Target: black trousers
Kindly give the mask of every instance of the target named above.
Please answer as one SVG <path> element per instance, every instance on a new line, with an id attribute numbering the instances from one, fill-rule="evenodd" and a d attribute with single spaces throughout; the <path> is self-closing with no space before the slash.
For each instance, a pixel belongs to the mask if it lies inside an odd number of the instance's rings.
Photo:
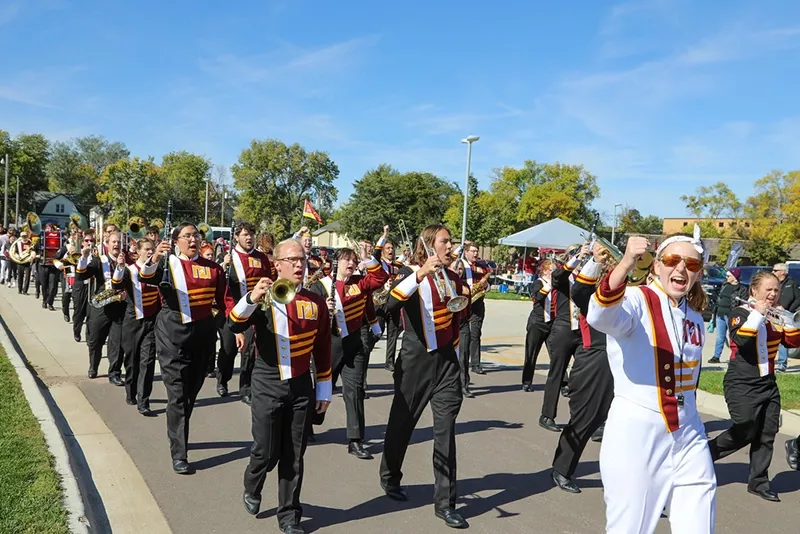
<path id="1" fill-rule="evenodd" d="M 709 442 L 709 446 L 713 461 L 721 459 L 746 446 L 750 445 L 750 463 L 748 489 L 758 491 L 770 489 L 768 470 L 773 456 L 774 440 L 778 430 L 780 411 L 780 394 L 773 375 L 759 379 L 759 384 L 739 382 L 729 379 L 730 369 L 724 378 L 724 393 L 733 426 Z"/>
<path id="2" fill-rule="evenodd" d="M 117 312 L 112 315 L 106 313 L 105 309 L 89 307 L 89 315 L 87 325 L 87 331 L 88 337 L 87 342 L 89 353 L 89 369 L 96 373 L 102 357 L 103 346 L 107 344 L 107 355 L 109 362 L 108 377 L 120 377 L 124 356 L 122 344 L 122 328 L 124 313 Z M 116 303 L 110 306 L 118 306 Z"/>
<path id="3" fill-rule="evenodd" d="M 367 379 L 367 374 L 369 366 L 369 362 L 371 353 L 380 338 L 372 331 L 369 321 L 365 318 L 364 322 L 360 330 L 360 334 L 362 345 L 364 348 L 364 365 L 363 380 L 364 386 L 366 389 Z"/>
<path id="4" fill-rule="evenodd" d="M 137 320 L 132 314 L 128 313 L 123 321 L 123 335 L 122 339 L 124 354 L 125 378 L 125 390 L 128 398 L 137 400 L 137 405 L 141 410 L 149 406 L 149 398 L 152 390 L 156 356 L 155 337 L 155 329 L 156 315 Z"/>
<path id="5" fill-rule="evenodd" d="M 31 264 L 17 264 L 17 283 L 18 293 L 22 293 L 27 294 L 29 290 L 30 281 L 31 273 Z"/>
<path id="6" fill-rule="evenodd" d="M 483 298 L 472 303 L 471 307 L 470 326 L 470 343 L 469 347 L 470 365 L 472 369 L 478 369 L 481 365 L 481 344 L 482 326 L 484 321 L 485 311 L 485 303 Z"/>
<path id="7" fill-rule="evenodd" d="M 401 311 L 397 310 L 388 312 L 385 305 L 378 308 L 376 311 L 379 323 L 386 340 L 386 365 L 394 365 L 396 353 L 397 340 L 401 331 L 401 323 L 400 319 Z"/>
<path id="8" fill-rule="evenodd" d="M 342 379 L 342 391 L 347 423 L 346 434 L 349 441 L 363 441 L 365 433 L 365 421 L 364 398 L 365 394 L 364 383 L 366 358 L 360 331 L 351 334 L 344 338 L 332 335 L 332 355 L 333 361 L 332 378 L 334 385 L 340 375 Z M 321 424 L 324 420 L 324 413 L 321 417 L 316 417 L 315 424 Z"/>
<path id="9" fill-rule="evenodd" d="M 459 376 L 459 363 L 454 348 L 450 345 L 428 354 L 418 341 L 404 340 L 394 371 L 394 396 L 385 433 L 384 450 L 380 470 L 381 485 L 386 486 L 399 486 L 403 476 L 402 465 L 413 432 L 424 409 L 430 402 L 433 418 L 433 437 L 434 505 L 437 510 L 454 509 L 456 504 L 456 421 L 463 399 Z"/>
<path id="10" fill-rule="evenodd" d="M 43 303 L 49 306 L 53 305 L 58 288 L 58 283 L 60 272 L 53 265 L 40 265 L 38 268 L 38 279 L 41 284 L 41 291 L 43 299 Z"/>
<path id="11" fill-rule="evenodd" d="M 219 353 L 222 353 L 223 349 L 222 344 L 222 331 L 226 323 L 226 318 L 224 312 L 219 312 L 214 318 L 214 322 L 218 340 L 220 345 L 219 349 Z M 218 358 L 216 351 L 212 351 L 211 357 L 209 359 L 207 369 L 207 374 L 211 374 L 215 372 L 216 361 Z"/>
<path id="12" fill-rule="evenodd" d="M 202 387 L 208 360 L 214 349 L 214 326 L 212 317 L 184 325 L 180 323 L 175 312 L 162 308 L 156 320 L 156 336 L 157 354 L 160 365 L 162 378 L 167 391 L 167 433 L 170 445 L 171 456 L 173 460 L 187 460 L 190 420 L 197 397 Z"/>
<path id="13" fill-rule="evenodd" d="M 547 339 L 547 346 L 550 357 L 550 364 L 546 382 L 541 415 L 555 420 L 557 413 L 557 407 L 560 391 L 563 384 L 567 368 L 581 341 L 579 331 L 570 329 L 569 323 L 561 325 L 554 325 L 550 334 Z"/>
<path id="14" fill-rule="evenodd" d="M 525 353 L 522 377 L 522 385 L 531 385 L 533 381 L 536 365 L 540 351 L 550 335 L 551 327 L 551 323 L 544 323 L 538 311 L 531 311 L 528 320 L 526 331 Z"/>
<path id="15" fill-rule="evenodd" d="M 462 388 L 470 386 L 470 367 L 469 363 L 470 329 L 469 319 L 468 318 L 460 322 L 459 335 L 459 349 L 458 354 L 460 377 L 460 381 Z"/>
<path id="16" fill-rule="evenodd" d="M 235 335 L 230 329 L 226 321 L 221 333 L 221 345 L 218 357 L 218 363 L 217 382 L 222 384 L 227 385 L 232 377 L 234 368 L 235 358 L 238 352 L 235 340 Z M 254 328 L 251 327 L 244 332 L 245 340 L 245 346 L 241 353 L 241 360 L 239 380 L 239 395 L 244 396 L 250 394 L 251 377 L 254 363 L 255 353 L 255 345 Z"/>
<path id="17" fill-rule="evenodd" d="M 71 314 L 70 311 L 70 305 L 72 301 L 72 291 L 68 289 L 66 276 L 62 273 L 60 277 L 61 281 L 61 292 L 62 290 L 61 298 L 62 312 L 65 317 L 69 320 Z"/>
<path id="18" fill-rule="evenodd" d="M 271 367 L 259 358 L 255 363 L 252 375 L 252 403 L 251 415 L 253 440 L 249 463 L 244 473 L 244 490 L 259 498 L 268 473 L 278 466 L 278 506 L 276 515 L 280 525 L 298 525 L 302 515 L 300 495 L 304 471 L 303 458 L 310 428 L 309 419 L 315 405 L 314 390 L 310 374 L 306 373 L 298 377 L 281 380 L 277 368 Z"/>
<path id="19" fill-rule="evenodd" d="M 76 338 L 80 338 L 82 331 L 84 322 L 87 316 L 88 307 L 88 283 L 81 281 L 76 281 L 73 290 L 72 295 L 74 309 L 73 320 L 73 333 Z M 88 338 L 90 325 L 87 320 L 87 336 Z"/>
<path id="20" fill-rule="evenodd" d="M 569 381 L 570 391 L 569 403 L 570 411 L 570 421 L 562 431 L 553 461 L 553 468 L 559 473 L 569 478 L 573 475 L 586 445 L 596 430 L 605 422 L 614 396 L 613 379 L 608 361 L 607 352 L 603 349 L 580 347 L 576 353 Z"/>

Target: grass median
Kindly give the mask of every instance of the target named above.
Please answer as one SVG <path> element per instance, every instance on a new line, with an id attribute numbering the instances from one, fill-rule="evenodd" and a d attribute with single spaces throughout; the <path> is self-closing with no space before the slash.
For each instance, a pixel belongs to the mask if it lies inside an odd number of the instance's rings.
<path id="1" fill-rule="evenodd" d="M 793 374 L 786 373 L 782 374 L 776 374 L 776 378 L 781 396 L 781 404 L 783 409 L 800 409 L 800 374 L 792 373 Z M 699 389 L 714 394 L 723 395 L 723 380 L 725 373 L 724 371 L 703 371 L 700 375 Z"/>
<path id="2" fill-rule="evenodd" d="M 529 296 L 521 295 L 511 292 L 502 293 L 498 291 L 490 291 L 485 294 L 485 298 L 488 300 L 502 300 L 525 301 L 530 301 L 531 299 Z"/>
<path id="3" fill-rule="evenodd" d="M 2 347 L 0 347 L 0 533 L 68 533 L 67 513 L 62 504 L 63 495 L 60 478 L 54 467 L 54 460 L 50 454 L 40 427 L 28 404 L 15 371 Z"/>

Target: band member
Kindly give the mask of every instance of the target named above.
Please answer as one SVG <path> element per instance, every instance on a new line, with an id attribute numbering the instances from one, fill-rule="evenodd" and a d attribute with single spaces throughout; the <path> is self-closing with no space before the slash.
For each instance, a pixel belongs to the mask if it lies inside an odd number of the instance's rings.
<path id="1" fill-rule="evenodd" d="M 72 292 L 72 296 L 74 311 L 72 320 L 73 326 L 73 334 L 76 342 L 80 342 L 84 323 L 86 321 L 86 328 L 87 338 L 89 337 L 90 329 L 89 321 L 87 320 L 88 302 L 90 297 L 88 279 L 86 281 L 81 277 L 77 276 L 77 264 L 76 267 L 76 276 Z M 87 247 L 91 254 L 95 254 L 95 236 L 92 231 L 88 230 L 83 233 L 83 237 L 79 247 L 82 253 Z"/>
<path id="2" fill-rule="evenodd" d="M 7 256 L 8 254 L 8 259 L 7 266 L 8 270 L 7 275 L 8 288 L 15 287 L 17 284 L 18 272 L 17 267 L 17 263 L 11 259 L 10 250 L 14 243 L 19 239 L 16 233 L 16 229 L 11 228 L 8 233 L 9 242 Z"/>
<path id="3" fill-rule="evenodd" d="M 326 295 L 332 295 L 335 286 L 335 314 L 336 326 L 332 334 L 332 347 L 333 361 L 332 384 L 336 383 L 340 374 L 343 382 L 343 397 L 345 406 L 347 423 L 348 453 L 360 459 L 372 459 L 371 455 L 363 444 L 365 429 L 364 406 L 364 381 L 366 361 L 365 349 L 361 337 L 361 328 L 364 321 L 368 296 L 384 284 L 389 275 L 380 266 L 377 255 L 364 262 L 367 275 L 354 274 L 358 263 L 357 253 L 350 248 L 342 248 L 338 254 L 337 280 L 322 278 L 320 282 L 325 286 Z M 388 234 L 388 225 L 384 229 L 384 235 Z"/>
<path id="4" fill-rule="evenodd" d="M 779 389 L 775 377 L 775 360 L 780 344 L 792 349 L 800 346 L 800 332 L 795 326 L 774 324 L 768 318 L 769 310 L 778 304 L 780 296 L 780 282 L 774 274 L 768 271 L 760 271 L 753 276 L 749 287 L 750 297 L 748 304 L 736 306 L 730 312 L 729 320 L 731 351 L 730 363 L 723 382 L 725 398 L 733 426 L 709 442 L 712 460 L 721 459 L 750 444 L 750 463 L 748 492 L 769 501 L 780 502 L 778 495 L 771 489 L 768 470 L 772 458 L 775 435 L 778 431 L 781 406 Z"/>
<path id="5" fill-rule="evenodd" d="M 60 279 L 60 271 L 54 264 L 53 260 L 58 249 L 48 248 L 49 243 L 48 240 L 51 235 L 54 239 L 61 240 L 60 233 L 52 234 L 59 231 L 54 226 L 48 223 L 40 240 L 42 255 L 40 259 L 37 274 L 37 279 L 40 282 L 42 295 L 42 308 L 46 308 L 51 311 L 55 311 L 54 304 L 55 297 L 58 290 L 58 283 Z M 51 250 L 49 259 L 48 257 L 47 250 Z"/>
<path id="6" fill-rule="evenodd" d="M 193 470 L 188 461 L 189 424 L 197 396 L 205 378 L 208 361 L 212 356 L 215 345 L 215 333 L 212 307 L 213 301 L 224 302 L 226 289 L 225 274 L 219 265 L 199 256 L 198 249 L 202 236 L 194 225 L 183 223 L 173 230 L 171 238 L 161 242 L 152 257 L 140 270 L 139 279 L 148 284 L 164 283 L 160 287 L 162 306 L 156 320 L 156 348 L 163 381 L 167 391 L 167 431 L 174 471 L 179 474 L 190 474 Z M 169 266 L 168 274 L 165 278 L 163 265 L 160 261 L 165 255 Z M 177 243 L 177 249 L 173 255 L 173 243 Z"/>
<path id="7" fill-rule="evenodd" d="M 300 230 L 293 235 L 293 239 L 299 240 L 306 256 L 305 270 L 304 275 L 304 285 L 309 277 L 313 275 L 316 270 L 322 267 L 322 261 L 320 257 L 312 253 L 313 242 L 312 237 L 307 227 L 303 226 Z"/>
<path id="8" fill-rule="evenodd" d="M 6 285 L 10 287 L 9 265 L 10 261 L 9 255 L 9 251 L 11 244 L 10 236 L 9 235 L 10 231 L 5 229 L 4 227 L 0 227 L 0 285 Z"/>
<path id="9" fill-rule="evenodd" d="M 477 374 L 485 374 L 481 364 L 481 341 L 482 327 L 485 315 L 485 303 L 483 294 L 488 286 L 491 270 L 486 262 L 478 261 L 478 248 L 468 240 L 464 245 L 464 255 L 462 261 L 464 265 L 464 280 L 474 295 L 471 301 L 470 332 L 469 343 L 467 347 L 461 346 L 461 350 L 469 354 L 471 372 Z"/>
<path id="10" fill-rule="evenodd" d="M 553 461 L 552 477 L 556 485 L 563 490 L 572 493 L 582 492 L 572 479 L 585 446 L 605 421 L 614 396 L 613 381 L 606 348 L 606 335 L 586 323 L 589 303 L 598 283 L 616 266 L 607 249 L 597 242 L 593 249 L 592 258 L 582 268 L 571 289 L 572 300 L 581 312 L 581 344 L 575 354 L 575 359 L 570 376 L 570 420 L 562 431 Z M 588 253 L 588 247 L 584 247 L 583 253 Z"/>
<path id="11" fill-rule="evenodd" d="M 470 383 L 469 368 L 469 353 L 466 351 L 459 350 L 460 377 L 463 397 L 470 398 L 475 398 L 469 387 Z M 467 308 L 463 313 L 459 314 L 459 349 L 469 345 L 470 337 L 470 321 L 471 307 L 469 304 Z M 455 273 L 463 282 L 465 273 L 465 267 L 464 262 L 458 261 L 453 263 Z"/>
<path id="12" fill-rule="evenodd" d="M 465 528 L 469 525 L 456 511 L 456 419 L 462 403 L 462 395 L 459 377 L 458 338 L 460 317 L 447 309 L 446 304 L 453 295 L 448 295 L 442 290 L 443 299 L 439 298 L 438 284 L 447 275 L 459 296 L 464 290 L 458 275 L 446 268 L 454 261 L 450 255 L 452 247 L 449 229 L 441 225 L 429 225 L 422 231 L 421 240 L 435 251 L 429 258 L 424 243 L 418 242 L 411 265 L 402 269 L 391 291 L 387 305 L 389 310 L 404 309 L 405 327 L 400 357 L 396 364 L 394 375 L 394 395 L 384 439 L 384 451 L 380 471 L 381 486 L 390 498 L 401 501 L 407 500 L 407 494 L 401 486 L 403 460 L 414 429 L 425 407 L 430 403 L 433 416 L 434 500 L 435 515 L 453 528 Z"/>
<path id="13" fill-rule="evenodd" d="M 552 309 L 552 293 L 551 289 L 552 273 L 556 265 L 550 260 L 544 260 L 539 267 L 539 276 L 531 288 L 533 305 L 526 328 L 525 356 L 522 375 L 522 390 L 528 392 L 533 392 L 532 384 L 538 356 L 542 347 L 546 342 L 550 334 L 553 320 Z"/>
<path id="14" fill-rule="evenodd" d="M 551 314 L 553 321 L 550 334 L 546 340 L 550 361 L 539 424 L 543 428 L 555 432 L 562 431 L 555 422 L 560 389 L 562 389 L 567 368 L 581 341 L 579 330 L 579 311 L 572 301 L 570 295 L 571 287 L 574 281 L 573 271 L 580 261 L 577 254 L 566 260 L 565 264 L 554 269 L 551 274 L 552 287 L 551 292 Z"/>
<path id="15" fill-rule="evenodd" d="M 125 256 L 122 252 L 116 258 L 116 265 L 112 281 L 114 289 L 127 291 L 128 303 L 122 326 L 123 331 L 122 340 L 124 354 L 126 401 L 129 405 L 137 405 L 140 415 L 151 415 L 149 401 L 152 389 L 156 355 L 155 338 L 155 328 L 156 318 L 161 306 L 158 288 L 152 285 L 142 283 L 140 279 L 141 270 L 153 254 L 154 248 L 152 241 L 147 238 L 142 238 L 137 241 L 137 261 L 127 266 Z"/>
<path id="16" fill-rule="evenodd" d="M 293 300 L 285 304 L 270 300 L 267 312 L 260 305 L 273 281 L 263 277 L 251 291 L 243 296 L 229 314 L 227 323 L 234 331 L 243 332 L 253 326 L 256 330 L 257 358 L 252 377 L 252 408 L 251 412 L 253 441 L 249 463 L 245 471 L 243 501 L 246 511 L 253 515 L 258 515 L 266 474 L 278 466 L 278 506 L 276 514 L 282 533 L 301 534 L 305 531 L 299 526 L 302 513 L 300 494 L 304 472 L 303 460 L 312 413 L 324 414 L 332 398 L 331 377 L 331 321 L 328 301 L 301 286 L 305 270 L 305 252 L 295 240 L 285 240 L 274 248 L 275 263 L 279 280 L 287 280 L 295 285 L 296 293 Z M 316 368 L 316 394 L 309 371 L 312 357 Z"/>
<path id="17" fill-rule="evenodd" d="M 655 280 L 647 287 L 626 287 L 627 278 L 650 245 L 645 237 L 630 237 L 622 260 L 601 283 L 589 304 L 587 323 L 607 336 L 607 352 L 614 380 L 615 394 L 608 417 L 600 454 L 600 467 L 606 506 L 606 533 L 654 532 L 665 504 L 674 512 L 668 515 L 672 532 L 710 533 L 714 531 L 716 478 L 704 428 L 696 407 L 695 389 L 705 335 L 701 310 L 705 309 L 706 298 L 701 285 L 703 249 L 698 226 L 693 237 L 678 235 L 664 239 L 656 252 L 654 266 Z"/>
<path id="18" fill-rule="evenodd" d="M 154 246 L 158 246 L 160 239 L 160 230 L 157 225 L 148 227 L 146 237 L 151 240 Z"/>
<path id="19" fill-rule="evenodd" d="M 224 303 L 222 303 L 222 310 L 220 310 L 220 304 L 215 301 L 212 304 L 212 311 L 215 321 L 215 326 L 217 333 L 217 338 L 220 342 L 220 352 L 222 349 L 222 333 L 226 320 L 224 309 Z M 215 261 L 214 254 L 214 248 L 211 244 L 207 243 L 200 248 L 200 256 L 210 261 Z M 209 359 L 206 374 L 207 378 L 217 378 L 217 373 L 215 370 L 215 363 L 214 353 L 212 353 L 212 357 Z M 224 264 L 222 269 L 225 270 Z"/>
<path id="20" fill-rule="evenodd" d="M 87 332 L 88 338 L 87 342 L 89 353 L 89 378 L 96 378 L 103 347 L 108 341 L 107 352 L 109 362 L 108 375 L 109 382 L 117 386 L 123 386 L 121 371 L 123 362 L 122 337 L 122 324 L 126 306 L 124 298 L 119 298 L 99 308 L 94 306 L 89 307 Z M 120 253 L 120 232 L 112 232 L 104 235 L 104 249 L 109 255 L 91 256 L 92 246 L 85 243 L 76 268 L 76 276 L 93 287 L 90 298 L 112 288 L 112 278 L 116 258 Z"/>
<path id="21" fill-rule="evenodd" d="M 27 231 L 20 232 L 20 238 L 13 242 L 10 249 L 9 255 L 11 259 L 17 266 L 17 286 L 19 294 L 28 294 L 31 274 L 31 266 L 36 257 L 36 253 L 33 248 L 33 244 L 30 239 Z"/>
<path id="22" fill-rule="evenodd" d="M 256 232 L 254 224 L 243 222 L 236 226 L 233 238 L 234 247 L 229 253 L 231 262 L 230 275 L 227 285 L 228 294 L 226 316 L 237 301 L 256 285 L 257 280 L 266 277 L 271 277 L 272 271 L 271 263 L 265 254 L 255 249 L 254 244 Z M 228 382 L 232 377 L 235 358 L 241 347 L 241 368 L 239 378 L 239 393 L 243 402 L 250 405 L 250 382 L 254 361 L 255 344 L 252 342 L 254 330 L 241 331 L 243 342 L 236 342 L 234 334 L 229 327 L 223 329 L 220 356 L 218 363 L 217 393 L 224 398 L 228 393 Z"/>
<path id="23" fill-rule="evenodd" d="M 75 282 L 75 265 L 71 264 L 73 256 L 77 253 L 80 253 L 80 233 L 75 230 L 71 231 L 69 240 L 65 243 L 55 252 L 53 266 L 61 272 L 61 285 L 62 295 L 61 300 L 63 317 L 65 322 L 70 323 L 70 304 L 72 300 L 72 293 Z"/>
<path id="24" fill-rule="evenodd" d="M 377 316 L 381 331 L 386 333 L 386 352 L 385 369 L 393 373 L 396 353 L 396 345 L 401 329 L 400 311 L 388 312 L 385 303 L 376 308 Z M 382 245 L 379 240 L 379 245 L 381 256 L 381 266 L 389 275 L 389 279 L 383 289 L 388 293 L 401 268 L 404 266 L 403 263 L 395 259 L 395 251 L 394 244 L 387 239 Z"/>

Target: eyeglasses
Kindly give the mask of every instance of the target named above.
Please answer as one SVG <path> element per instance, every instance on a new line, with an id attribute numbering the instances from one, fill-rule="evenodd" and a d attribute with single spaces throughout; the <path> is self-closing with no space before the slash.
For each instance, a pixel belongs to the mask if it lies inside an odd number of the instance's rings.
<path id="1" fill-rule="evenodd" d="M 195 234 L 183 235 L 179 235 L 177 239 L 193 240 L 191 239 L 200 240 L 203 238 L 203 235 L 199 233 L 193 233 Z"/>
<path id="2" fill-rule="evenodd" d="M 672 268 L 678 266 L 682 260 L 685 264 L 688 271 L 693 272 L 697 272 L 702 269 L 703 263 L 701 260 L 693 257 L 687 257 L 676 254 L 665 254 L 658 260 L 666 266 Z"/>
<path id="3" fill-rule="evenodd" d="M 293 264 L 301 264 L 305 263 L 306 259 L 305 257 L 288 257 L 286 258 L 277 258 L 276 261 L 281 261 Z"/>

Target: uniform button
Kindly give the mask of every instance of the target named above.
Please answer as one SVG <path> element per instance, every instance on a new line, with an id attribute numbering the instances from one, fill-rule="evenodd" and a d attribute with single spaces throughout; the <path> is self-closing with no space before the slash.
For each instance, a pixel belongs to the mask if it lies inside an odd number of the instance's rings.
<path id="1" fill-rule="evenodd" d="M 669 364 L 665 364 L 664 367 L 665 370 L 669 370 L 671 367 L 671 365 Z"/>
<path id="2" fill-rule="evenodd" d="M 673 394 L 673 390 L 669 389 L 667 389 L 666 392 L 667 395 L 671 395 Z"/>
<path id="3" fill-rule="evenodd" d="M 668 383 L 672 381 L 671 377 L 667 376 L 663 379 Z"/>

